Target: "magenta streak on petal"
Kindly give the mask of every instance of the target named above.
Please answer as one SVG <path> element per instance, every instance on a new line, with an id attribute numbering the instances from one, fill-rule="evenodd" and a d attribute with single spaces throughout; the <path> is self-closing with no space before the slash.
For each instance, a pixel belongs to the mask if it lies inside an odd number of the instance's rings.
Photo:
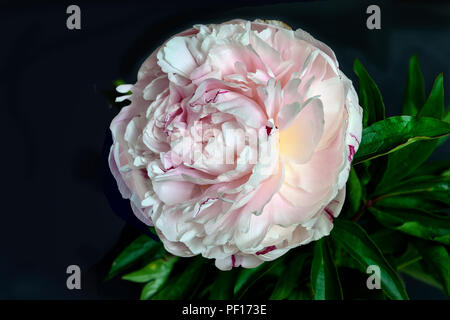
<path id="1" fill-rule="evenodd" d="M 216 95 L 212 98 L 213 99 L 205 100 L 206 104 L 213 102 L 215 103 L 217 99 L 217 96 L 220 94 L 228 93 L 230 91 L 226 90 L 222 90 L 222 92 L 219 88 L 215 94 Z M 193 102 L 189 104 L 190 107 L 194 107 L 198 105 L 203 105 L 200 103 L 195 103 Z"/>
<path id="2" fill-rule="evenodd" d="M 218 198 L 208 198 L 202 202 L 199 207 L 197 211 L 194 216 L 195 218 L 200 211 L 201 207 L 205 204 L 210 200 L 213 200 Z"/>
<path id="3" fill-rule="evenodd" d="M 331 221 L 329 222 L 333 222 L 334 216 L 333 212 L 328 208 L 326 207 L 325 206 L 324 210 L 328 219 Z"/>
<path id="4" fill-rule="evenodd" d="M 222 91 L 219 90 L 221 89 L 217 90 L 217 91 L 215 95 L 212 99 L 206 100 L 206 103 L 216 102 L 217 98 L 218 95 L 221 94 L 229 92 L 229 91 L 224 90 Z"/>
<path id="5" fill-rule="evenodd" d="M 266 126 L 266 130 L 267 134 L 268 137 L 274 128 L 277 129 L 279 128 L 276 126 L 272 127 Z"/>
<path id="6" fill-rule="evenodd" d="M 353 145 L 349 145 L 349 152 L 348 159 L 351 163 L 353 159 L 353 157 L 355 154 L 355 150 Z"/>
<path id="7" fill-rule="evenodd" d="M 232 263 L 232 267 L 235 267 L 236 265 L 236 260 L 235 255 L 232 255 L 231 257 Z"/>
<path id="8" fill-rule="evenodd" d="M 164 121 L 164 131 L 167 135 L 167 128 L 168 126 L 175 118 L 176 117 L 182 113 L 182 109 L 180 108 L 177 109 L 177 110 L 169 114 L 166 114 L 163 123 Z"/>
<path id="9" fill-rule="evenodd" d="M 148 176 L 148 171 L 145 169 L 141 169 L 141 172 L 143 172 L 145 178 L 150 179 L 149 174 Z"/>
<path id="10" fill-rule="evenodd" d="M 350 136 L 355 139 L 355 140 L 358 144 L 358 147 L 360 145 L 360 141 L 358 139 L 354 134 L 350 133 Z"/>
<path id="11" fill-rule="evenodd" d="M 265 254 L 272 251 L 276 249 L 276 246 L 274 245 L 270 246 L 269 246 L 257 252 L 256 251 L 256 255 L 260 255 Z"/>

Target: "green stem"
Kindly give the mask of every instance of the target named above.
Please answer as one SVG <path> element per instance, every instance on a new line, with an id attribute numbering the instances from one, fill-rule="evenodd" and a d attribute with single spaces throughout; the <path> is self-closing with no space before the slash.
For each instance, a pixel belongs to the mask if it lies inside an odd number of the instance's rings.
<path id="1" fill-rule="evenodd" d="M 420 256 L 417 256 L 408 261 L 405 262 L 397 266 L 397 268 L 399 271 L 404 268 L 408 266 L 409 266 L 409 265 L 421 260 L 422 258 L 422 256 L 418 255 Z"/>
<path id="2" fill-rule="evenodd" d="M 360 218 L 363 214 L 365 212 L 371 207 L 378 201 L 381 199 L 386 197 L 388 195 L 383 195 L 385 196 L 375 197 L 377 198 L 367 200 L 360 208 L 353 218 L 352 217 L 351 221 L 355 222 L 360 219 Z"/>

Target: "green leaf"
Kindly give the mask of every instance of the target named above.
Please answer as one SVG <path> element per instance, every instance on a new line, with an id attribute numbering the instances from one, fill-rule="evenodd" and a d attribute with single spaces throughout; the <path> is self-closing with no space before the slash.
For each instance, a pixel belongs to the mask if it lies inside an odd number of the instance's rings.
<path id="1" fill-rule="evenodd" d="M 361 63 L 358 59 L 355 59 L 353 69 L 358 78 L 358 84 L 359 88 L 358 92 L 359 102 L 363 109 L 363 126 L 371 125 L 373 123 L 385 119 L 385 107 L 382 98 L 381 94 L 377 86 Z"/>
<path id="2" fill-rule="evenodd" d="M 433 286 L 442 290 L 444 290 L 442 285 L 436 279 L 433 275 L 428 273 L 424 268 L 422 265 L 423 265 L 423 261 L 417 261 L 413 263 L 412 263 L 401 269 L 401 272 L 407 274 L 407 275 L 427 284 Z"/>
<path id="3" fill-rule="evenodd" d="M 151 263 L 143 269 L 146 270 L 140 269 L 143 271 L 140 275 L 136 272 L 134 275 L 130 274 L 126 277 L 123 277 L 123 279 L 137 282 L 143 282 L 139 280 L 145 279 L 146 285 L 142 288 L 140 300 L 147 300 L 157 292 L 166 282 L 173 268 L 174 264 L 177 260 L 177 257 L 170 256 L 165 262 L 163 259 L 159 259 Z"/>
<path id="4" fill-rule="evenodd" d="M 421 117 L 432 117 L 437 119 L 441 119 L 443 117 L 445 108 L 444 103 L 444 94 L 443 79 L 443 75 L 441 72 L 435 80 L 432 90 L 425 104 L 421 110 L 420 110 L 418 115 Z"/>
<path id="5" fill-rule="evenodd" d="M 401 211 L 397 209 L 389 210 L 383 207 L 383 211 L 372 206 L 369 210 L 377 219 L 381 224 L 389 228 L 397 230 L 405 233 L 411 235 L 425 239 L 440 242 L 446 244 L 450 244 L 450 218 L 445 216 L 432 214 L 430 213 L 426 215 L 419 212 L 410 210 L 406 211 Z"/>
<path id="6" fill-rule="evenodd" d="M 446 170 L 442 173 L 442 176 L 448 176 L 446 177 L 450 176 L 450 168 Z"/>
<path id="7" fill-rule="evenodd" d="M 295 255 L 289 263 L 288 262 L 286 273 L 279 277 L 274 289 L 269 299 L 274 300 L 281 300 L 289 298 L 299 283 L 302 271 L 307 255 L 300 253 Z"/>
<path id="8" fill-rule="evenodd" d="M 442 120 L 446 122 L 450 122 L 450 106 L 447 106 L 446 110 L 444 112 L 444 116 L 443 114 Z"/>
<path id="9" fill-rule="evenodd" d="M 435 213 L 442 212 L 447 206 L 439 202 L 424 198 L 425 197 L 415 194 L 411 195 L 404 195 L 384 198 L 377 201 L 376 203 L 376 207 L 381 208 L 388 208 L 388 210 L 396 209 L 405 210 L 419 210 L 427 213 L 430 212 Z"/>
<path id="10" fill-rule="evenodd" d="M 353 222 L 337 219 L 336 218 L 334 228 L 331 233 L 331 236 L 334 242 L 338 243 L 352 258 L 359 262 L 362 272 L 366 272 L 367 267 L 371 265 L 377 265 L 380 269 L 381 273 L 380 278 L 382 289 L 390 299 L 409 299 L 402 281 L 397 273 L 388 262 L 380 250 L 375 244 L 364 230 L 357 224 Z"/>
<path id="11" fill-rule="evenodd" d="M 132 266 L 136 263 L 140 261 L 144 256 L 150 256 L 162 249 L 162 243 L 156 241 L 145 235 L 141 235 L 135 240 L 126 248 L 122 252 L 113 262 L 108 275 L 106 279 L 110 279 L 114 277 L 121 272 Z"/>
<path id="12" fill-rule="evenodd" d="M 178 275 L 171 278 L 156 294 L 151 297 L 152 300 L 179 300 L 184 298 L 188 294 L 204 275 L 204 269 L 206 265 L 206 260 L 202 257 L 197 257 L 190 259 L 191 261 L 183 271 L 182 273 Z"/>
<path id="13" fill-rule="evenodd" d="M 302 289 L 296 288 L 298 289 L 293 290 L 287 299 L 290 300 L 311 300 L 311 296 L 308 289 Z"/>
<path id="14" fill-rule="evenodd" d="M 126 82 L 122 79 L 116 79 L 113 83 L 116 88 L 121 85 L 126 84 Z"/>
<path id="15" fill-rule="evenodd" d="M 438 142 L 437 146 L 438 148 L 448 141 L 449 135 L 448 135 L 446 136 L 445 136 L 441 138 L 438 139 Z M 450 123 L 450 121 L 445 121 L 448 123 Z"/>
<path id="16" fill-rule="evenodd" d="M 408 115 L 415 116 L 425 103 L 425 87 L 424 80 L 419 63 L 418 58 L 415 54 L 409 61 L 409 69 L 406 88 L 404 96 L 404 100 L 402 108 L 402 114 Z"/>
<path id="17" fill-rule="evenodd" d="M 434 198 L 438 201 L 444 200 L 449 198 L 450 184 L 450 176 L 415 176 L 405 181 L 395 184 L 394 183 L 388 187 L 384 187 L 383 193 L 379 192 L 376 193 L 376 196 L 381 196 L 383 198 L 402 195 L 410 195 L 420 193 L 428 193 L 431 195 L 427 198 L 432 199 Z"/>
<path id="18" fill-rule="evenodd" d="M 150 281 L 146 284 L 145 285 L 142 289 L 140 297 L 140 300 L 148 300 L 163 286 L 167 279 L 168 278 L 161 278 Z"/>
<path id="19" fill-rule="evenodd" d="M 336 268 L 334 264 L 326 238 L 323 238 L 315 242 L 314 249 L 314 255 L 311 268 L 311 281 L 314 300 L 342 300 L 342 290 Z"/>
<path id="20" fill-rule="evenodd" d="M 441 175 L 447 170 L 450 168 L 450 158 L 448 159 L 442 160 L 429 163 L 422 164 L 416 171 L 415 174 L 418 175 L 422 176 L 427 175 Z"/>
<path id="21" fill-rule="evenodd" d="M 418 193 L 417 196 L 422 197 L 428 201 L 433 201 L 437 202 L 441 205 L 446 205 L 447 209 L 450 204 L 450 197 L 448 191 L 444 192 L 440 192 L 439 191 L 435 192 L 426 192 Z M 445 215 L 444 211 L 441 214 Z"/>
<path id="22" fill-rule="evenodd" d="M 362 201 L 362 196 L 363 190 L 360 182 L 356 173 L 355 169 L 352 167 L 350 171 L 346 186 L 346 192 L 349 214 L 353 215 L 357 212 L 361 205 Z"/>
<path id="23" fill-rule="evenodd" d="M 336 259 L 335 258 L 335 263 L 336 267 L 340 270 L 343 267 L 354 269 L 360 271 L 365 272 L 365 270 L 362 270 L 361 264 L 350 255 L 348 254 L 346 250 L 339 245 L 339 243 L 333 243 L 334 247 L 334 252 Z M 343 291 L 345 291 L 345 289 L 343 286 Z"/>
<path id="24" fill-rule="evenodd" d="M 450 258 L 447 249 L 441 245 L 431 244 L 427 242 L 423 241 L 415 241 L 415 245 L 423 257 L 423 262 L 428 268 L 431 272 L 441 283 L 447 298 L 450 298 Z"/>
<path id="25" fill-rule="evenodd" d="M 393 258 L 393 262 L 396 267 L 399 271 L 405 268 L 410 265 L 419 261 L 423 258 L 422 257 L 415 247 L 410 243 L 408 243 L 406 249 L 400 256 L 396 257 Z"/>
<path id="26" fill-rule="evenodd" d="M 159 277 L 162 277 L 167 274 L 172 270 L 174 264 L 177 260 L 177 257 L 173 256 L 169 256 L 168 258 L 161 258 L 153 261 L 148 264 L 144 267 L 138 270 L 122 276 L 122 279 L 134 282 L 141 283 L 145 283 L 155 279 Z"/>
<path id="27" fill-rule="evenodd" d="M 420 165 L 426 161 L 438 145 L 441 139 L 427 141 L 418 141 L 400 150 L 389 155 L 389 159 L 387 169 L 377 189 L 383 189 L 383 186 L 392 184 L 393 181 L 398 181 L 414 172 Z M 435 81 L 434 85 L 429 97 L 425 104 L 422 98 L 423 90 L 423 78 L 419 69 L 417 60 L 413 57 L 411 60 L 412 67 L 417 71 L 417 76 L 420 80 L 412 88 L 408 87 L 408 95 L 410 95 L 411 103 L 416 111 L 419 110 L 417 117 L 430 117 L 438 119 L 442 118 L 444 111 L 444 100 L 443 77 L 441 73 Z"/>
<path id="28" fill-rule="evenodd" d="M 235 281 L 236 281 L 237 273 L 240 269 L 234 268 L 229 271 L 219 271 L 219 272 L 214 281 L 211 288 L 210 293 L 209 300 L 229 300 L 233 298 Z"/>
<path id="29" fill-rule="evenodd" d="M 361 144 L 355 156 L 354 160 L 354 164 L 369 160 L 380 156 L 385 155 L 405 147 L 416 141 L 436 139 L 450 134 L 450 124 L 436 119 L 424 117 L 420 118 L 408 116 L 395 116 L 375 123 L 363 130 L 363 134 Z"/>
<path id="30" fill-rule="evenodd" d="M 261 278 L 265 275 L 273 271 L 279 266 L 283 259 L 278 259 L 271 262 L 265 262 L 259 266 L 255 268 L 247 269 L 242 269 L 238 275 L 235 285 L 234 290 L 234 295 L 240 300 L 250 288 Z"/>
<path id="31" fill-rule="evenodd" d="M 426 161 L 438 145 L 439 139 L 426 141 L 418 141 L 400 150 L 389 155 L 389 159 L 387 169 L 377 189 L 382 189 L 384 185 L 392 184 L 393 181 L 398 181 L 414 172 L 420 165 Z M 424 106 L 422 101 L 423 79 L 420 73 L 421 81 L 421 88 L 418 87 L 410 88 L 416 90 L 408 93 L 418 96 L 412 96 L 413 102 L 419 111 L 418 117 L 430 117 L 438 119 L 442 118 L 444 111 L 444 99 L 443 78 L 441 73 L 437 78 L 430 95 Z M 413 61 L 418 59 L 412 59 Z"/>
<path id="32" fill-rule="evenodd" d="M 369 182 L 371 177 L 370 176 L 370 169 L 369 171 L 370 165 L 370 161 L 366 161 L 368 162 L 362 162 L 355 166 L 352 166 L 355 170 L 362 186 L 366 186 Z"/>
<path id="33" fill-rule="evenodd" d="M 387 169 L 383 177 L 376 190 L 382 190 L 384 186 L 391 185 L 395 181 L 399 181 L 413 173 L 420 165 L 426 161 L 435 149 L 438 143 L 438 139 L 434 140 L 418 141 L 398 151 L 389 154 Z"/>
<path id="34" fill-rule="evenodd" d="M 401 251 L 405 246 L 405 240 L 403 234 L 394 230 L 386 228 L 383 228 L 371 234 L 370 233 L 370 237 L 377 246 L 382 252 L 384 255 L 389 254 L 393 254 Z"/>
<path id="35" fill-rule="evenodd" d="M 376 190 L 380 182 L 385 174 L 388 164 L 388 157 L 379 157 L 369 161 L 370 165 L 369 166 L 370 178 L 371 176 L 369 183 L 366 187 L 365 191 L 367 194 L 366 198 L 371 198 L 373 194 Z"/>

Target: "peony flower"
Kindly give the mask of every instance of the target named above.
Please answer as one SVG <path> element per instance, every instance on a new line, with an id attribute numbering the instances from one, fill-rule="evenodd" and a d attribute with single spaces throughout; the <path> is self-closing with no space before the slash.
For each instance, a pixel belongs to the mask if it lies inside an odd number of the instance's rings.
<path id="1" fill-rule="evenodd" d="M 274 260 L 293 248 L 319 239 L 329 234 L 344 202 L 345 186 L 353 156 L 358 149 L 362 128 L 362 110 L 358 104 L 358 98 L 350 80 L 339 70 L 336 58 L 331 49 L 302 30 L 294 31 L 279 21 L 254 21 L 234 20 L 223 24 L 198 25 L 169 39 L 148 57 L 141 67 L 135 85 L 121 85 L 117 89 L 121 93 L 132 92 L 118 99 L 131 101 L 112 121 L 113 144 L 110 153 L 110 167 L 123 197 L 129 198 L 135 215 L 144 223 L 154 227 L 168 252 L 183 257 L 198 255 L 213 259 L 219 269 L 225 270 L 240 266 L 247 268 L 256 267 L 264 261 Z"/>

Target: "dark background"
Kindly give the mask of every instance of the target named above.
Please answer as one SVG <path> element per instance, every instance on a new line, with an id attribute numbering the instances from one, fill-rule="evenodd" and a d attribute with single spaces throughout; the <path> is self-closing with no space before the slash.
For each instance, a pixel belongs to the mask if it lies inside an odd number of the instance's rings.
<path id="1" fill-rule="evenodd" d="M 312 1 L 308 2 L 254 1 L 164 1 L 129 1 L 117 2 L 95 1 L 47 2 L 3 1 L 0 5 L 0 83 L 2 198 L 0 233 L 0 299 L 138 299 L 140 286 L 117 279 L 107 283 L 102 282 L 110 263 L 126 242 L 140 233 L 116 215 L 108 199 L 114 198 L 107 186 L 110 178 L 102 152 L 110 122 L 117 112 L 102 95 L 102 91 L 112 89 L 112 81 L 121 78 L 134 84 L 138 66 L 147 55 L 166 38 L 197 23 L 220 22 L 234 18 L 254 19 L 262 18 L 283 20 L 294 28 L 302 28 L 330 46 L 335 52 L 345 74 L 356 82 L 352 69 L 353 59 L 360 59 L 379 86 L 384 98 L 388 115 L 399 114 L 409 57 L 415 53 L 419 55 L 428 93 L 438 73 L 450 74 L 450 5 L 427 1 L 398 1 L 394 3 L 375 1 Z M 445 297 L 437 290 L 407 278 L 407 286 L 411 299 L 434 299 Z M 69 291 L 66 287 L 66 267 L 73 264 L 80 265 L 82 272 L 82 290 Z M 66 25 L 66 7 L 75 3 L 81 7 L 81 30 L 67 30 Z M 366 25 L 368 4 L 378 4 L 381 8 L 381 30 L 367 30 Z M 434 154 L 434 158 L 449 157 L 449 148 L 447 143 Z M 450 93 L 449 82 L 445 82 L 445 90 Z"/>

